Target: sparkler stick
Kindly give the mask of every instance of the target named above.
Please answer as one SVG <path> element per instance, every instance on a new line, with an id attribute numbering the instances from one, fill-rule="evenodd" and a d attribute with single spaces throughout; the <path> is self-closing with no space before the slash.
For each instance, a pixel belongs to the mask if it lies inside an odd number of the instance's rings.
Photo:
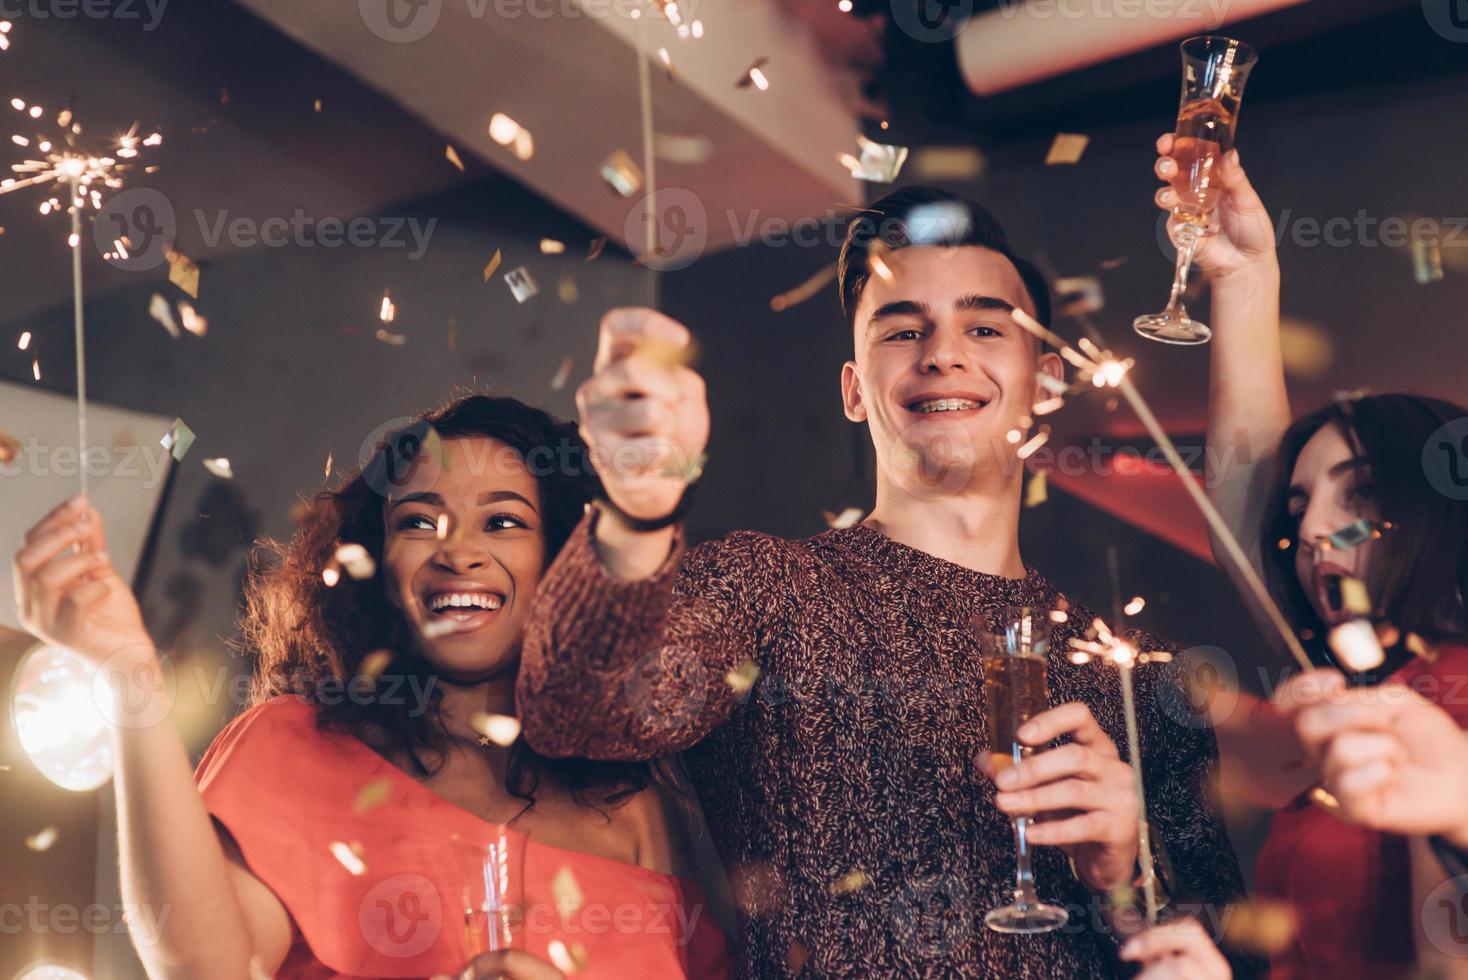
<path id="1" fill-rule="evenodd" d="M 80 483 L 81 496 L 86 497 L 89 489 L 87 460 L 88 444 L 84 308 L 83 303 L 83 262 L 81 240 L 81 211 L 83 204 L 79 176 L 73 176 L 70 183 L 72 202 L 71 206 L 73 290 L 77 407 Z"/>
<path id="2" fill-rule="evenodd" d="M 657 308 L 659 298 L 659 279 L 657 271 L 651 264 L 651 257 L 658 253 L 660 217 L 656 208 L 656 178 L 651 84 L 650 57 L 647 51 L 646 26 L 647 16 L 638 18 L 638 42 L 637 51 L 643 166 L 646 187 L 643 255 L 647 257 L 646 286 L 648 307 Z"/>

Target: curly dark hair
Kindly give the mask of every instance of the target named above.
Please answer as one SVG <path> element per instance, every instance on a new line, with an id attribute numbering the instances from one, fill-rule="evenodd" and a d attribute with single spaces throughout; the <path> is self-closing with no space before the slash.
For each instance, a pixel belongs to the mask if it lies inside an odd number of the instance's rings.
<path id="1" fill-rule="evenodd" d="M 284 694 L 309 695 L 326 687 L 353 692 L 353 696 L 314 699 L 319 729 L 351 733 L 381 753 L 402 752 L 421 776 L 440 769 L 448 741 L 441 714 L 441 696 L 432 666 L 419 650 L 413 626 L 387 596 L 380 573 L 358 582 L 344 576 L 334 588 L 323 582 L 323 570 L 331 566 L 340 545 L 359 543 L 380 567 L 385 537 L 383 496 L 410 476 L 414 462 L 440 439 L 487 437 L 514 449 L 538 479 L 547 566 L 561 549 L 599 488 L 586 448 L 574 426 L 515 399 L 477 394 L 457 398 L 383 437 L 366 463 L 335 489 L 323 489 L 309 500 L 290 543 L 261 538 L 252 555 L 245 590 L 239 647 L 254 660 L 251 704 Z M 540 757 L 520 738 L 511 747 L 505 788 L 530 807 L 543 774 L 567 788 L 582 806 L 615 807 L 666 775 L 655 765 Z M 376 697 L 387 676 L 425 693 L 421 706 L 402 698 Z M 384 648 L 391 653 L 390 675 L 375 676 L 363 661 Z"/>

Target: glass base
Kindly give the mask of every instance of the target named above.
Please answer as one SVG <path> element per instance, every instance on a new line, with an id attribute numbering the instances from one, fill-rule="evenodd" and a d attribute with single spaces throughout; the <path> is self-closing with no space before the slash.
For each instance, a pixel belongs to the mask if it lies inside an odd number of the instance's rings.
<path id="1" fill-rule="evenodd" d="M 1178 345 L 1198 345 L 1208 343 L 1211 338 L 1211 329 L 1205 324 L 1188 317 L 1185 312 L 1179 313 L 1165 312 L 1141 316 L 1135 319 L 1133 325 L 1137 333 L 1151 340 Z"/>
<path id="2" fill-rule="evenodd" d="M 1068 913 L 1064 908 L 1043 903 L 1016 904 L 992 910 L 985 917 L 985 924 L 993 931 L 1011 934 L 1033 934 L 1049 932 L 1064 926 L 1068 921 Z"/>

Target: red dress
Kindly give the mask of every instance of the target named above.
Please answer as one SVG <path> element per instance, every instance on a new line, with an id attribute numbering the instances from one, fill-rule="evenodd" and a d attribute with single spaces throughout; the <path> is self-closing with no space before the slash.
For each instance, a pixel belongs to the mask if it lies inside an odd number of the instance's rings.
<path id="1" fill-rule="evenodd" d="M 1274 958 L 1271 980 L 1323 978 L 1330 980 L 1390 980 L 1413 975 L 1416 953 L 1408 839 L 1346 823 L 1301 797 L 1275 815 L 1256 868 L 1256 889 L 1261 896 L 1291 903 L 1298 919 L 1298 934 L 1292 947 Z M 1406 683 L 1427 699 L 1441 705 L 1463 727 L 1468 729 L 1468 647 L 1444 644 L 1435 663 L 1417 657 L 1391 676 L 1387 683 Z"/>
<path id="2" fill-rule="evenodd" d="M 197 768 L 196 779 L 207 808 L 236 838 L 248 868 L 275 893 L 290 913 L 296 935 L 278 978 L 408 978 L 459 973 L 471 955 L 458 901 L 466 871 L 448 842 L 452 837 L 488 843 L 497 828 L 430 791 L 354 737 L 317 731 L 314 707 L 286 695 L 254 707 L 236 718 L 217 736 Z M 552 940 L 585 950 L 578 978 L 727 977 L 732 974 L 732 945 L 712 919 L 705 894 L 696 883 L 618 861 L 530 842 L 522 844 L 525 915 L 524 948 L 547 961 Z M 350 870 L 332 846 L 359 854 L 361 864 Z M 574 910 L 563 905 L 568 880 L 582 897 Z"/>

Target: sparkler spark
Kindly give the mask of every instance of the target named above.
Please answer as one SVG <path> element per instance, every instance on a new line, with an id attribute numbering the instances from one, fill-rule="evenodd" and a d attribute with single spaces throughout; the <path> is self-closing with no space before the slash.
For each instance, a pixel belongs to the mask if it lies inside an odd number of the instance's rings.
<path id="1" fill-rule="evenodd" d="M 16 176 L 0 180 L 0 196 L 29 187 L 51 184 L 68 184 L 74 188 L 69 207 L 101 209 L 104 192 L 118 190 L 123 186 L 124 176 L 143 149 L 162 145 L 162 135 L 156 132 L 141 137 L 137 123 L 101 151 L 82 144 L 83 129 L 70 110 L 64 110 L 56 116 L 55 131 L 52 135 L 18 132 L 10 137 L 14 145 L 36 152 L 40 155 L 12 165 L 11 170 Z M 47 114 L 42 106 L 28 104 L 19 97 L 10 101 L 11 107 L 27 121 L 39 119 Z M 40 205 L 41 214 L 49 214 L 62 209 L 61 201 L 51 197 Z"/>

